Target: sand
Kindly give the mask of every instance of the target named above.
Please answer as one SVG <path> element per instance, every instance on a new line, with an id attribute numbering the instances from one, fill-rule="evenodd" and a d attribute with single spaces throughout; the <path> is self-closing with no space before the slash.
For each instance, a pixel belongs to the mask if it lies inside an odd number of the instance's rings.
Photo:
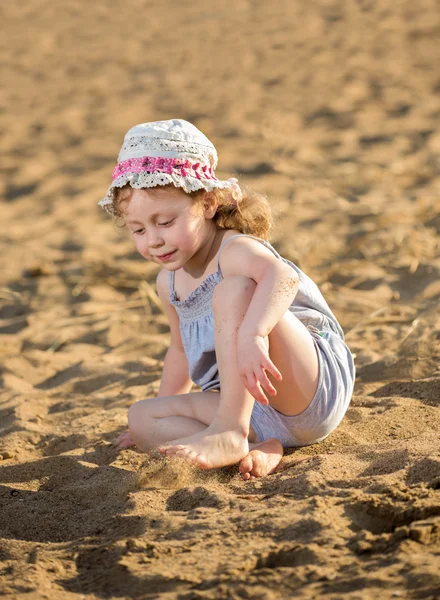
<path id="1" fill-rule="evenodd" d="M 0 592 L 6 598 L 50 599 L 151 598 L 178 599 L 375 598 L 440 598 L 440 363 L 440 70 L 440 10 L 436 0 L 381 0 L 259 3 L 251 0 L 225 0 L 221 3 L 128 0 L 124 3 L 28 0 L 2 5 L 0 121 L 1 191 L 0 353 L 1 357 L 0 439 Z M 157 268 L 137 257 L 130 239 L 95 204 L 106 190 L 124 133 L 137 122 L 175 117 L 191 120 L 217 143 L 220 177 L 239 175 L 241 181 L 270 195 L 278 216 L 272 243 L 317 281 L 343 326 L 356 360 L 358 376 L 352 404 L 342 425 L 322 444 L 287 452 L 278 472 L 262 480 L 242 482 L 236 467 L 205 473 L 130 449 L 118 453 L 111 443 L 126 426 L 127 409 L 133 402 L 155 394 L 169 337 L 166 319 L 157 306 L 154 285 Z"/>

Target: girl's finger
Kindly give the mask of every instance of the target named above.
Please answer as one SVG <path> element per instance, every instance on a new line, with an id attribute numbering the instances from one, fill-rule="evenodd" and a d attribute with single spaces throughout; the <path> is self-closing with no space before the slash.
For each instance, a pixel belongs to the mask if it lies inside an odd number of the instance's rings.
<path id="1" fill-rule="evenodd" d="M 280 381 L 282 380 L 282 376 L 280 372 L 273 362 L 271 360 L 268 356 L 266 359 L 262 364 L 263 368 L 273 375 L 276 380 Z"/>
<path id="2" fill-rule="evenodd" d="M 249 377 L 245 374 L 244 373 L 241 377 L 242 382 L 246 388 L 255 400 L 261 402 L 261 395 L 259 391 L 254 382 L 255 382 L 255 378 L 249 376 Z"/>
<path id="3" fill-rule="evenodd" d="M 259 387 L 258 387 L 256 378 L 254 378 L 251 380 L 246 379 L 245 386 L 248 391 L 256 401 L 260 402 L 261 404 L 266 405 L 268 402 L 264 395 Z"/>
<path id="4" fill-rule="evenodd" d="M 248 389 L 255 400 L 265 406 L 269 404 L 269 401 L 266 396 L 262 390 L 259 382 L 255 376 L 254 380 L 253 385 L 249 388 Z"/>
<path id="5" fill-rule="evenodd" d="M 271 396 L 276 396 L 277 392 L 275 388 L 268 378 L 264 369 L 265 368 L 261 368 L 260 370 L 259 381 L 261 385 Z"/>
<path id="6" fill-rule="evenodd" d="M 256 401 L 266 406 L 270 403 L 266 396 L 263 392 L 257 377 L 253 370 L 249 374 L 245 373 L 241 373 L 241 379 L 245 387 Z"/>

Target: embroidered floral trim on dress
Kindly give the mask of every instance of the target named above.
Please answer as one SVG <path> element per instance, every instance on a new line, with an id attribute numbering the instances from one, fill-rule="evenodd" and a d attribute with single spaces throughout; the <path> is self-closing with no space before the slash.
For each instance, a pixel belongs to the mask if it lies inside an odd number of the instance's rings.
<path id="1" fill-rule="evenodd" d="M 169 290 L 170 294 L 169 299 L 170 303 L 176 308 L 181 322 L 192 322 L 196 319 L 206 316 L 213 319 L 212 306 L 212 296 L 215 288 L 222 278 L 220 271 L 215 271 L 206 277 L 197 288 L 190 293 L 188 297 L 183 300 L 178 300 L 174 287 L 174 282 L 173 273 L 170 271 L 169 280 Z"/>

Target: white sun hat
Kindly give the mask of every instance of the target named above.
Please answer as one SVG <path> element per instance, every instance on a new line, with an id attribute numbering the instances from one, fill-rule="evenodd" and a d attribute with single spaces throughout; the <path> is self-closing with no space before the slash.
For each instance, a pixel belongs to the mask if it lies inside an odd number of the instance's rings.
<path id="1" fill-rule="evenodd" d="M 128 130 L 118 157 L 118 163 L 114 169 L 111 184 L 106 195 L 98 204 L 108 212 L 114 214 L 113 196 L 115 188 L 119 188 L 127 184 L 136 189 L 147 188 L 172 184 L 188 193 L 202 189 L 212 191 L 216 188 L 232 188 L 234 198 L 239 192 L 237 179 L 219 180 L 215 175 L 218 159 L 216 149 L 210 140 L 192 124 L 182 119 L 174 119 L 140 124 Z"/>

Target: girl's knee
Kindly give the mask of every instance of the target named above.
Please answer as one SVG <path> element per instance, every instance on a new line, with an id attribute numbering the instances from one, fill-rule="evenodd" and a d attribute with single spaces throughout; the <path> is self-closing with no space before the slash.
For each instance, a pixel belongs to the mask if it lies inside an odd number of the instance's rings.
<path id="1" fill-rule="evenodd" d="M 231 276 L 223 279 L 215 288 L 212 299 L 212 307 L 214 311 L 220 311 L 232 302 L 235 303 L 241 299 L 244 301 L 249 302 L 252 297 L 256 287 L 255 281 L 245 276 Z"/>
<path id="2" fill-rule="evenodd" d="M 128 411 L 128 426 L 131 433 L 135 435 L 138 430 L 145 428 L 145 423 L 149 418 L 147 404 L 148 406 L 148 400 L 141 400 L 131 405 Z"/>

